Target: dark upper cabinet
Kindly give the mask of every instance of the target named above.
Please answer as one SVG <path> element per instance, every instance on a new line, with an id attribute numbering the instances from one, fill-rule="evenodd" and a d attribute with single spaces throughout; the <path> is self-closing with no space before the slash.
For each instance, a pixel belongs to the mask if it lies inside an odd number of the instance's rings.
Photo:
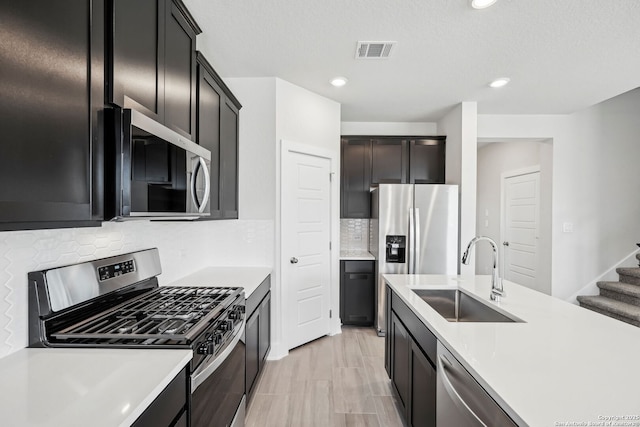
<path id="1" fill-rule="evenodd" d="M 195 140 L 195 88 L 196 70 L 195 57 L 196 35 L 201 31 L 181 0 L 110 0 L 108 11 L 109 17 L 107 38 L 110 44 L 108 52 L 106 96 L 108 102 L 118 106 L 137 110 L 190 139 Z"/>
<path id="2" fill-rule="evenodd" d="M 348 139 L 342 139 L 341 144 L 341 218 L 369 218 L 371 202 L 370 197 L 371 167 L 370 152 L 371 154 L 371 143 L 369 139 L 363 139 L 352 138 Z"/>
<path id="3" fill-rule="evenodd" d="M 238 127 L 239 123 L 238 116 L 239 108 L 227 99 L 221 107 L 220 132 L 221 137 L 220 142 L 220 205 L 222 212 L 222 219 L 238 218 Z"/>
<path id="4" fill-rule="evenodd" d="M 188 12 L 181 2 L 167 1 L 167 7 L 165 21 L 165 81 L 164 85 L 165 111 L 164 123 L 170 128 L 195 141 L 196 99 L 196 34 L 200 32 L 193 20 L 189 18 Z"/>
<path id="5" fill-rule="evenodd" d="M 97 226 L 102 218 L 102 168 L 103 154 L 101 124 L 104 100 L 104 3 L 99 0 L 88 1 L 68 0 L 63 6 L 57 2 L 33 2 L 3 1 L 0 6 L 3 36 L 0 40 L 0 66 L 3 91 L 0 102 L 0 229 L 6 230 L 87 226 Z"/>
<path id="6" fill-rule="evenodd" d="M 383 183 L 405 183 L 430 184 L 445 183 L 445 137 L 389 137 L 351 136 L 341 138 L 341 218 L 370 218 L 370 188 Z"/>
<path id="7" fill-rule="evenodd" d="M 376 185 L 382 183 L 407 183 L 408 162 L 407 141 L 396 139 L 375 139 L 371 141 L 371 184 Z"/>
<path id="8" fill-rule="evenodd" d="M 210 186 L 211 190 L 210 204 L 211 208 L 211 219 L 238 219 L 238 133 L 240 104 L 203 55 L 198 51 L 197 56 L 197 87 L 196 128 L 197 142 L 211 152 Z"/>
<path id="9" fill-rule="evenodd" d="M 445 142 L 443 138 L 437 139 L 430 139 L 410 140 L 408 154 L 409 161 L 409 183 L 422 184 L 436 184 L 445 182 Z"/>

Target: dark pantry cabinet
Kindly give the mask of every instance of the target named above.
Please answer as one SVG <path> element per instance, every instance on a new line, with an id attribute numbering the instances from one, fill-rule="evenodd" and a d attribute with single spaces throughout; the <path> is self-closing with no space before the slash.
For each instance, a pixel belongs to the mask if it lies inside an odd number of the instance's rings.
<path id="1" fill-rule="evenodd" d="M 190 139 L 195 141 L 196 79 L 196 37 L 201 31 L 194 19 L 180 0 L 109 0 L 109 8 L 108 39 L 110 47 L 108 51 L 106 90 L 107 100 L 114 105 L 137 110 Z"/>
<path id="2" fill-rule="evenodd" d="M 0 130 L 0 230 L 99 225 L 102 215 L 102 159 L 101 110 L 104 104 L 104 5 L 102 1 L 69 0 L 62 6 L 59 2 L 43 1 L 3 1 L 0 6 L 0 18 L 3 36 L 0 40 Z"/>
<path id="3" fill-rule="evenodd" d="M 341 218 L 370 218 L 370 189 L 382 183 L 415 184 L 445 184 L 445 137 L 397 137 L 345 136 L 341 142 Z"/>
<path id="4" fill-rule="evenodd" d="M 210 202 L 211 210 L 211 219 L 238 219 L 238 138 L 239 112 L 241 105 L 210 64 L 201 53 L 197 51 L 197 113 L 196 128 L 197 142 L 211 152 L 211 170 L 210 174 L 211 194 Z"/>

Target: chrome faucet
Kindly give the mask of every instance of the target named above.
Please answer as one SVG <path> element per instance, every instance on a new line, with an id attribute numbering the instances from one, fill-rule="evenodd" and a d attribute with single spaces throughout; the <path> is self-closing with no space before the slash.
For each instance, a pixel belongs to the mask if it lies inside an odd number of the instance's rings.
<path id="1" fill-rule="evenodd" d="M 491 244 L 493 251 L 493 268 L 491 286 L 492 284 L 490 299 L 493 301 L 499 302 L 501 298 L 505 296 L 502 284 L 502 280 L 498 274 L 498 248 L 496 242 L 490 238 L 485 236 L 477 236 L 470 241 L 462 257 L 462 263 L 468 266 L 469 260 L 469 255 L 472 248 L 478 241 L 485 240 Z"/>

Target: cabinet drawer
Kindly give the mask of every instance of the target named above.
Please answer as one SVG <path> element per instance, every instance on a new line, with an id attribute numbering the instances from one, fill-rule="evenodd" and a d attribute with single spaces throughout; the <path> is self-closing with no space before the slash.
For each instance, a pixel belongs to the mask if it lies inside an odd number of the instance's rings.
<path id="1" fill-rule="evenodd" d="M 437 339 L 435 336 L 410 309 L 400 298 L 398 295 L 392 292 L 392 298 L 391 305 L 392 309 L 403 322 L 410 333 L 429 359 L 432 364 L 435 365 L 437 354 Z"/>
<path id="2" fill-rule="evenodd" d="M 375 261 L 343 261 L 344 265 L 344 273 L 375 273 Z"/>

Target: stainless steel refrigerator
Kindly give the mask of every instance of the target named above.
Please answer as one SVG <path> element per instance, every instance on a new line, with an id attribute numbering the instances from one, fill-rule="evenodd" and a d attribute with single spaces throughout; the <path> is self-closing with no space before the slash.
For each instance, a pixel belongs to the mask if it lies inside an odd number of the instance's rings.
<path id="1" fill-rule="evenodd" d="M 370 221 L 369 251 L 376 257 L 377 280 L 376 301 L 377 310 L 376 327 L 379 335 L 386 334 L 385 303 L 385 283 L 381 275 L 386 273 L 401 274 L 458 274 L 459 264 L 459 207 L 458 185 L 420 184 L 380 184 L 378 188 L 372 190 L 372 217 Z"/>

